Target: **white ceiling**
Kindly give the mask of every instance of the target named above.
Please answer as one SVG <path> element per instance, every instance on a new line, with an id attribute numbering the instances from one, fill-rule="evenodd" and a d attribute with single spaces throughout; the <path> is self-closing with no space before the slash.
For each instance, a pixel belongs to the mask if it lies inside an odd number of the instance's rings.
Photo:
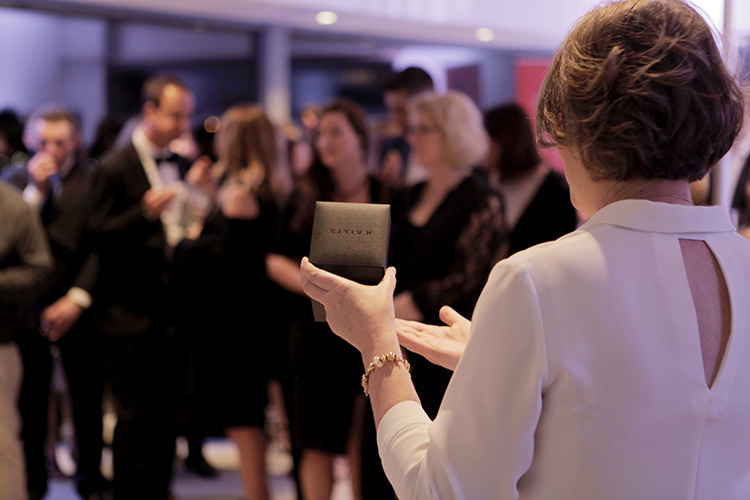
<path id="1" fill-rule="evenodd" d="M 74 0 L 17 0 L 17 4 L 73 5 L 174 15 L 199 21 L 219 21 L 257 25 L 273 25 L 359 35 L 366 37 L 385 37 L 417 42 L 481 46 L 499 48 L 549 51 L 557 46 L 575 20 L 600 2 L 596 0 Z M 750 0 L 694 0 L 718 25 L 722 24 L 724 1 L 732 5 L 733 27 L 739 35 L 750 37 Z M 319 26 L 313 18 L 319 10 L 334 10 L 338 15 L 338 22 L 331 26 Z M 495 39 L 489 42 L 478 42 L 473 31 L 480 27 L 488 27 L 495 31 Z"/>
<path id="2" fill-rule="evenodd" d="M 159 14 L 173 14 L 185 18 L 209 21 L 225 21 L 258 25 L 273 25 L 374 37 L 394 38 L 407 41 L 509 48 L 550 50 L 558 44 L 568 26 L 596 0 L 542 0 L 547 7 L 539 8 L 540 0 L 523 1 L 493 0 L 74 0 L 19 0 L 18 4 L 46 7 L 57 5 L 64 6 L 92 6 L 97 8 L 138 11 Z M 338 22 L 331 26 L 320 26 L 315 21 L 315 14 L 321 10 L 334 10 L 338 15 Z M 474 30 L 480 27 L 491 27 L 496 33 L 496 39 L 485 44 L 475 39 Z"/>

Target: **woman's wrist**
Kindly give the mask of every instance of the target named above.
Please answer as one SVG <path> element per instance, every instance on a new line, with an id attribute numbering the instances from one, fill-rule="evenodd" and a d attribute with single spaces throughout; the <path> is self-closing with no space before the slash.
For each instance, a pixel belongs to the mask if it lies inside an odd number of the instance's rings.
<path id="1" fill-rule="evenodd" d="M 380 335 L 374 337 L 370 343 L 362 348 L 361 352 L 364 366 L 366 369 L 373 360 L 375 356 L 381 356 L 391 352 L 400 353 L 400 347 L 395 332 L 395 328 L 392 328 L 388 333 L 384 332 Z"/>
<path id="2" fill-rule="evenodd" d="M 407 372 L 412 371 L 409 362 L 400 355 L 391 351 L 378 356 L 374 356 L 372 362 L 365 368 L 365 372 L 362 378 L 361 384 L 363 388 L 365 397 L 370 395 L 369 382 L 370 377 L 376 370 L 383 369 L 392 368 L 396 365 L 402 365 Z M 393 366 L 386 366 L 390 364 Z"/>

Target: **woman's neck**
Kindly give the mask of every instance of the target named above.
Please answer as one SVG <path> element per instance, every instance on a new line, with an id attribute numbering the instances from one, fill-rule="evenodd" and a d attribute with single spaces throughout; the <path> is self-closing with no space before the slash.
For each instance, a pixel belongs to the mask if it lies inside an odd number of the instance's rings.
<path id="1" fill-rule="evenodd" d="M 693 205 L 691 197 L 689 180 L 665 180 L 659 179 L 647 180 L 639 179 L 628 181 L 605 181 L 599 203 L 599 208 L 618 201 L 628 199 L 639 199 L 674 204 Z"/>
<path id="2" fill-rule="evenodd" d="M 350 201 L 360 201 L 368 185 L 368 178 L 366 165 L 361 162 L 345 168 L 331 170 L 330 172 L 333 179 L 334 189 L 333 197 L 337 201 L 349 202 Z"/>
<path id="3" fill-rule="evenodd" d="M 470 168 L 463 169 L 449 168 L 440 170 L 434 169 L 430 169 L 430 177 L 417 202 L 410 210 L 408 217 L 411 224 L 418 227 L 422 227 L 426 225 L 439 207 L 450 193 L 466 179 L 472 173 Z"/>
<path id="4" fill-rule="evenodd" d="M 444 193 L 452 191 L 468 177 L 471 175 L 472 171 L 470 167 L 457 168 L 452 166 L 443 166 L 445 167 L 431 169 L 425 190 L 429 192 L 437 192 Z"/>

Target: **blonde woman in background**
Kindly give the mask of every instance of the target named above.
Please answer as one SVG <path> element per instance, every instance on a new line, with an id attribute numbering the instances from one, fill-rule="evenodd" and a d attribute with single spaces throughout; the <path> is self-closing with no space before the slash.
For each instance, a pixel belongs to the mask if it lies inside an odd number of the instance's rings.
<path id="1" fill-rule="evenodd" d="M 442 305 L 449 305 L 442 314 L 470 316 L 491 268 L 505 233 L 501 197 L 473 174 L 473 169 L 485 160 L 489 141 L 484 129 L 481 112 L 468 96 L 459 92 L 452 91 L 445 94 L 423 93 L 416 96 L 409 102 L 409 123 L 408 138 L 414 160 L 426 170 L 427 180 L 405 190 L 394 204 L 390 263 L 400 270 L 394 301 L 396 317 L 433 323 L 439 323 Z M 426 414 L 435 417 L 452 373 L 444 368 L 434 365 L 417 353 L 409 353 L 414 383 Z M 368 411 L 362 446 L 362 494 L 364 500 L 379 500 L 395 497 L 382 470 L 376 449 L 375 426 Z"/>

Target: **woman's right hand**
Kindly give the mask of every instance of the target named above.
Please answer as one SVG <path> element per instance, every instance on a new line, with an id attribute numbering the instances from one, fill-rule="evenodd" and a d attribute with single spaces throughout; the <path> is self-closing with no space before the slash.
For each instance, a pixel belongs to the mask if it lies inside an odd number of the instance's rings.
<path id="1" fill-rule="evenodd" d="M 443 306 L 439 312 L 439 317 L 447 326 L 428 325 L 418 322 L 399 319 L 395 320 L 396 331 L 400 344 L 407 349 L 423 356 L 431 362 L 438 365 L 451 370 L 455 369 L 469 339 L 471 325 L 471 321 L 464 317 L 448 306 Z"/>
<path id="2" fill-rule="evenodd" d="M 375 356 L 398 350 L 398 343 L 394 333 L 394 318 L 393 297 L 396 281 L 394 268 L 388 268 L 381 282 L 374 286 L 363 285 L 316 267 L 305 256 L 300 266 L 302 288 L 307 295 L 321 303 L 325 308 L 327 321 L 332 331 L 358 349 L 366 360 L 371 360 Z"/>

